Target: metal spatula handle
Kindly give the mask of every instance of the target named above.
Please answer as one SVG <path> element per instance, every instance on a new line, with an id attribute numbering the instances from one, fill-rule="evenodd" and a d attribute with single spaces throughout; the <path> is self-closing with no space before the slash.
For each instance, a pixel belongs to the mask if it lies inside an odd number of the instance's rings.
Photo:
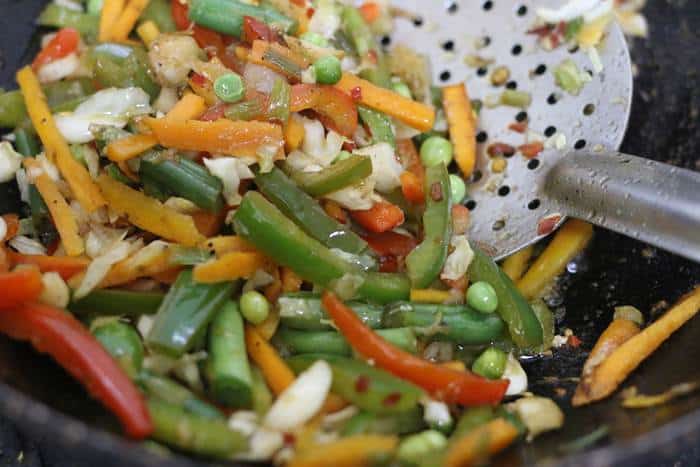
<path id="1" fill-rule="evenodd" d="M 700 173 L 617 152 L 591 153 L 577 151 L 561 159 L 548 173 L 544 191 L 560 205 L 563 214 L 582 219 L 694 260 L 700 262 Z"/>

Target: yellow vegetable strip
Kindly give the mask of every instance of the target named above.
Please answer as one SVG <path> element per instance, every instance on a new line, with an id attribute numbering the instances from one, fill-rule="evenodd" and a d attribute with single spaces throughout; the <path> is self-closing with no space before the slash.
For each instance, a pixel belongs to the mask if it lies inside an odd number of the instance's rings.
<path id="1" fill-rule="evenodd" d="M 170 262 L 171 252 L 170 245 L 162 241 L 157 241 L 151 243 L 127 258 L 115 264 L 101 283 L 99 287 L 111 287 L 126 284 L 140 278 L 155 276 L 171 269 L 173 264 Z"/>
<path id="2" fill-rule="evenodd" d="M 488 458 L 508 447 L 518 436 L 518 430 L 510 423 L 501 418 L 497 418 L 484 425 L 474 429 L 464 436 L 453 442 L 446 453 L 444 467 L 467 467 L 482 462 Z"/>
<path id="3" fill-rule="evenodd" d="M 251 277 L 257 270 L 264 266 L 266 262 L 266 258 L 263 254 L 255 252 L 230 252 L 218 258 L 196 265 L 193 270 L 193 277 L 196 282 L 205 283 L 216 283 Z"/>
<path id="4" fill-rule="evenodd" d="M 280 318 L 279 311 L 275 306 L 270 311 L 267 318 L 260 324 L 255 326 L 256 331 L 259 333 L 262 338 L 268 341 L 273 337 L 277 330 L 280 322 Z"/>
<path id="5" fill-rule="evenodd" d="M 191 216 L 185 215 L 166 207 L 158 201 L 115 180 L 106 174 L 102 174 L 97 181 L 112 209 L 118 213 L 127 217 L 130 222 L 142 229 L 153 233 L 163 238 L 177 242 L 187 246 L 194 246 L 202 241 L 203 237 L 197 229 Z"/>
<path id="6" fill-rule="evenodd" d="M 671 309 L 660 318 L 639 333 L 632 337 L 621 345 L 602 361 L 595 371 L 595 377 L 596 384 L 585 388 L 586 394 L 585 403 L 599 400 L 607 397 L 614 392 L 633 370 L 659 347 L 673 333 L 700 311 L 700 287 L 696 287 L 693 291 L 686 295 Z"/>
<path id="7" fill-rule="evenodd" d="M 368 466 L 374 457 L 378 455 L 392 453 L 397 446 L 399 441 L 397 436 L 366 434 L 368 435 L 356 435 L 343 438 L 327 444 L 318 445 L 313 449 L 302 453 L 291 460 L 287 467 L 326 467 L 330 465 L 337 467 L 357 467 Z"/>
<path id="8" fill-rule="evenodd" d="M 533 251 L 533 247 L 529 246 L 507 257 L 503 263 L 502 268 L 504 273 L 513 281 L 518 281 L 523 275 L 532 256 Z"/>
<path id="9" fill-rule="evenodd" d="M 184 95 L 166 115 L 165 118 L 175 121 L 183 121 L 196 119 L 204 113 L 206 109 L 206 103 L 205 99 L 193 93 L 189 92 L 184 94 Z"/>
<path id="10" fill-rule="evenodd" d="M 124 10 L 125 0 L 104 0 L 103 6 L 101 12 L 99 28 L 98 39 L 101 43 L 112 39 L 112 32 L 113 28 L 123 11 Z"/>
<path id="11" fill-rule="evenodd" d="M 435 121 L 435 110 L 431 107 L 407 98 L 390 90 L 379 87 L 350 73 L 343 73 L 342 78 L 335 86 L 348 94 L 352 96 L 359 94 L 359 103 L 367 106 L 393 117 L 414 128 L 424 132 L 432 129 Z"/>
<path id="12" fill-rule="evenodd" d="M 93 181 L 85 167 L 73 158 L 67 143 L 56 127 L 54 120 L 47 104 L 46 99 L 36 76 L 30 67 L 26 66 L 17 73 L 17 81 L 19 85 L 31 120 L 44 146 L 45 152 L 50 161 L 56 164 L 63 178 L 67 181 L 75 198 L 87 212 L 91 213 L 106 204 L 98 188 Z"/>
<path id="13" fill-rule="evenodd" d="M 414 302 L 427 303 L 443 303 L 452 298 L 452 296 L 449 291 L 446 291 L 434 289 L 411 289 L 410 294 L 410 301 Z"/>
<path id="14" fill-rule="evenodd" d="M 157 25 L 152 21 L 148 20 L 137 27 L 136 31 L 139 36 L 147 47 L 160 35 L 160 31 Z"/>
<path id="15" fill-rule="evenodd" d="M 205 240 L 200 244 L 200 248 L 205 248 L 219 256 L 221 256 L 229 252 L 242 251 L 252 252 L 257 251 L 253 245 L 242 237 L 236 236 L 217 236 Z"/>
<path id="16" fill-rule="evenodd" d="M 475 168 L 476 160 L 476 124 L 474 120 L 474 115 L 469 97 L 467 93 L 466 84 L 461 83 L 443 88 L 443 106 L 448 124 L 450 137 L 454 147 L 454 157 L 464 176 L 470 176 Z"/>
<path id="17" fill-rule="evenodd" d="M 305 136 L 305 129 L 302 123 L 292 116 L 288 121 L 284 130 L 285 148 L 288 153 L 298 149 L 301 145 Z"/>
<path id="18" fill-rule="evenodd" d="M 256 364 L 260 369 L 268 385 L 274 394 L 278 396 L 288 387 L 292 384 L 295 379 L 295 375 L 276 351 L 259 333 L 255 328 L 250 325 L 246 325 L 245 333 L 246 347 L 249 356 Z"/>
<path id="19" fill-rule="evenodd" d="M 79 233 L 77 220 L 72 210 L 54 182 L 43 170 L 40 163 L 33 159 L 24 159 L 24 164 L 31 177 L 34 178 L 34 183 L 45 202 L 49 210 L 66 252 L 70 256 L 76 256 L 81 255 L 84 251 L 84 243 Z"/>
<path id="20" fill-rule="evenodd" d="M 114 25 L 111 34 L 111 38 L 116 41 L 125 41 L 134 27 L 139 17 L 148 4 L 150 0 L 129 0 L 129 1 Z"/>
<path id="21" fill-rule="evenodd" d="M 534 298 L 558 275 L 563 271 L 566 266 L 586 245 L 592 236 L 593 230 L 591 224 L 575 219 L 571 219 L 560 229 L 545 250 L 536 260 L 524 276 L 517 283 L 518 288 L 526 298 L 530 299 Z"/>
<path id="22" fill-rule="evenodd" d="M 130 136 L 113 141 L 106 146 L 106 153 L 109 159 L 115 162 L 121 162 L 129 160 L 152 148 L 158 144 L 156 138 L 151 135 L 143 134 L 137 134 Z"/>

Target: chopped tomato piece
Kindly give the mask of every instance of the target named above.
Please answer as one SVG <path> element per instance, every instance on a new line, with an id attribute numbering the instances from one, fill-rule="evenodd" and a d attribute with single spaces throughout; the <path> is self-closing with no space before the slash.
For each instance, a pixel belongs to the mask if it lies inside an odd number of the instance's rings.
<path id="1" fill-rule="evenodd" d="M 62 28 L 56 34 L 38 54 L 32 64 L 32 68 L 36 70 L 46 64 L 65 57 L 71 53 L 76 51 L 80 40 L 80 35 L 76 29 L 70 28 Z"/>
<path id="2" fill-rule="evenodd" d="M 405 219 L 403 211 L 396 205 L 386 202 L 377 202 L 373 207 L 368 210 L 351 212 L 352 218 L 365 229 L 374 233 L 380 233 L 387 232 L 403 224 Z"/>

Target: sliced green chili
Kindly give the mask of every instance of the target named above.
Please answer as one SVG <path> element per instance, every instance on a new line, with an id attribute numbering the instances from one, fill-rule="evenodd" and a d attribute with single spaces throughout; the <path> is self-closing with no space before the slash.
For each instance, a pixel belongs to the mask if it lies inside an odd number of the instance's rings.
<path id="1" fill-rule="evenodd" d="M 356 184 L 368 177 L 372 172 L 372 163 L 369 157 L 357 155 L 352 155 L 342 160 L 336 162 L 329 167 L 318 172 L 304 172 L 293 169 L 289 165 L 285 165 L 283 169 L 298 186 L 305 192 L 314 197 L 319 197 Z"/>

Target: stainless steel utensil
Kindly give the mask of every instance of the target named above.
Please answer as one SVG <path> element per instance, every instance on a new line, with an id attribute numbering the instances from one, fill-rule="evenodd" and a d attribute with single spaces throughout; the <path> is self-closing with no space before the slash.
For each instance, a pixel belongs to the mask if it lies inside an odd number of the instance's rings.
<path id="1" fill-rule="evenodd" d="M 631 156 L 616 153 L 624 136 L 631 108 L 632 68 L 626 41 L 619 27 L 612 25 L 598 51 L 604 69 L 596 73 L 588 51 L 561 46 L 548 52 L 537 45 L 537 36 L 528 33 L 536 20 L 535 7 L 561 5 L 561 1 L 466 0 L 456 1 L 396 0 L 391 4 L 406 13 L 405 18 L 398 20 L 396 30 L 383 43 L 408 45 L 430 57 L 434 81 L 440 85 L 465 81 L 471 98 L 488 101 L 490 96 L 505 89 L 492 85 L 490 76 L 495 68 L 505 66 L 511 74 L 507 85 L 531 93 L 532 103 L 526 110 L 507 107 L 483 108 L 479 120 L 479 142 L 477 168 L 472 178 L 467 206 L 474 212 L 471 237 L 497 258 L 502 258 L 544 237 L 571 215 L 700 262 L 700 174 Z M 530 161 L 518 153 L 507 159 L 507 168 L 500 174 L 493 170 L 487 148 L 496 141 L 517 147 L 535 136 L 547 139 L 546 149 Z M 571 96 L 556 86 L 552 70 L 565 59 L 571 59 L 593 77 L 578 96 Z M 509 129 L 509 124 L 524 117 L 527 113 L 528 133 L 522 134 Z M 469 55 L 491 63 L 480 68 L 469 67 L 465 60 Z"/>

